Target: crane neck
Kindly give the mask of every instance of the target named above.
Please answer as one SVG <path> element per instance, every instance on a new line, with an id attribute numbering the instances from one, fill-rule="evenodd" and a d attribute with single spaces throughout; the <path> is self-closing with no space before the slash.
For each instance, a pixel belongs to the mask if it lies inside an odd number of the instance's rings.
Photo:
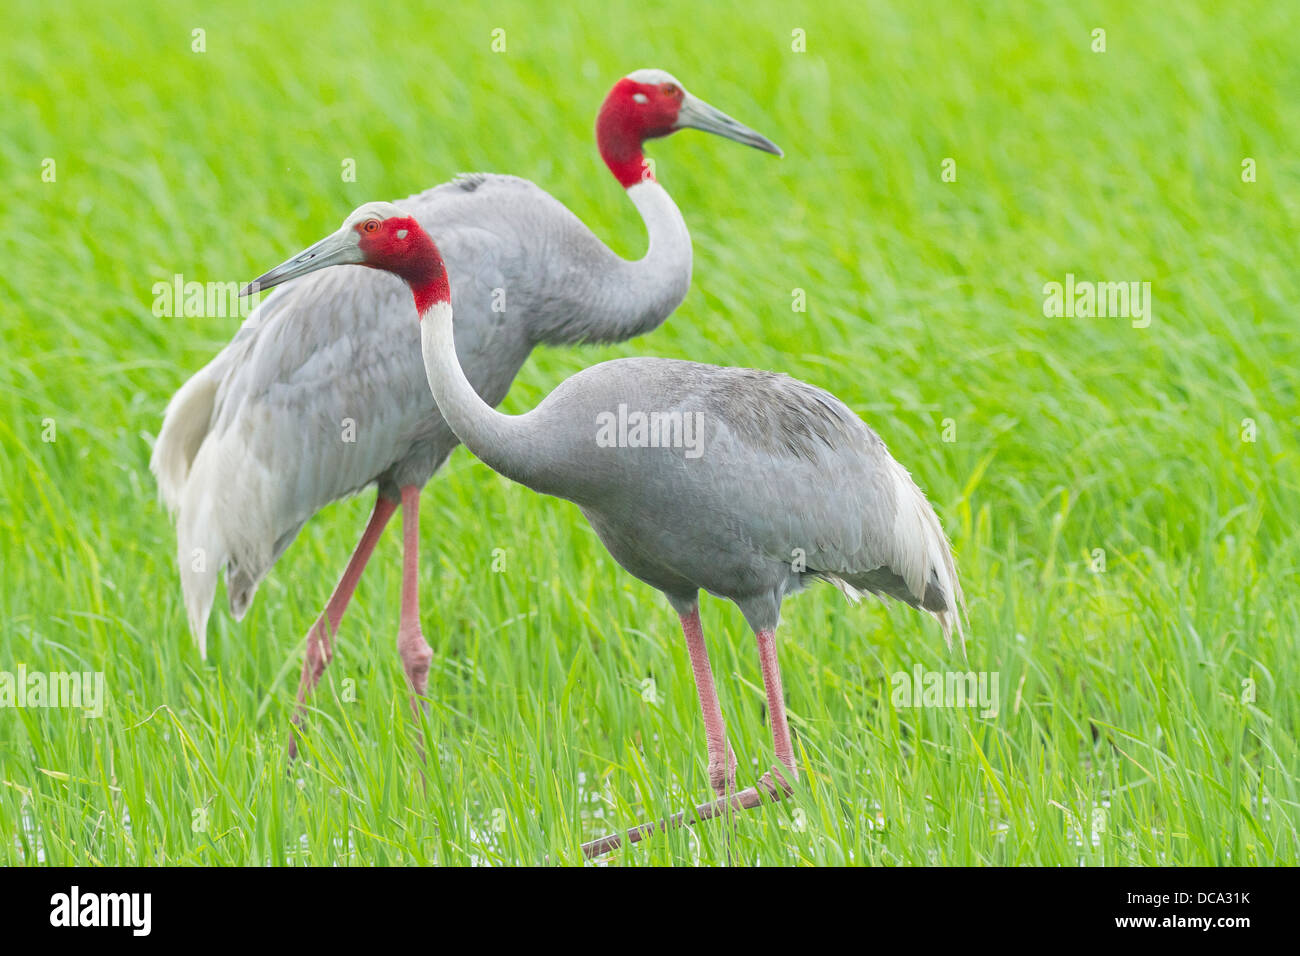
<path id="1" fill-rule="evenodd" d="M 569 308 L 531 316 L 533 341 L 553 345 L 624 341 L 657 328 L 685 298 L 690 286 L 692 270 L 692 242 L 681 211 L 663 186 L 652 179 L 634 181 L 625 191 L 640 214 L 649 237 L 646 255 L 636 260 L 623 259 L 591 237 L 596 253 L 577 275 L 566 276 L 564 290 L 558 298 L 571 304 Z"/>
<path id="2" fill-rule="evenodd" d="M 452 306 L 447 296 L 429 298 L 425 295 L 420 313 L 422 352 L 428 383 L 439 410 L 454 434 L 472 453 L 495 471 L 520 483 L 534 487 L 528 476 L 537 468 L 530 460 L 524 416 L 512 416 L 499 412 L 481 398 L 467 379 L 455 352 Z M 422 301 L 421 290 L 411 286 L 418 305 Z"/>
<path id="3" fill-rule="evenodd" d="M 665 188 L 655 180 L 647 179 L 633 184 L 626 189 L 626 193 L 641 216 L 647 230 L 649 241 L 648 253 L 637 264 L 661 261 L 676 270 L 685 270 L 688 283 L 692 256 L 690 234 L 680 210 Z"/>
<path id="4" fill-rule="evenodd" d="M 627 194 L 641 216 L 647 230 L 648 246 L 645 256 L 635 261 L 620 260 L 620 268 L 610 277 L 624 292 L 616 298 L 614 325 L 621 339 L 630 338 L 657 328 L 684 299 L 690 287 L 693 262 L 692 240 L 684 218 L 675 202 L 664 187 L 653 179 L 639 182 L 627 188 Z"/>

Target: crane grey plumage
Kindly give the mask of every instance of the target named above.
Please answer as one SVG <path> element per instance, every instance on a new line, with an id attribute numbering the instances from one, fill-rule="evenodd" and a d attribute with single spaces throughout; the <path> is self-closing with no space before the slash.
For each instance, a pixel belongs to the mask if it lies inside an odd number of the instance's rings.
<path id="1" fill-rule="evenodd" d="M 425 484 L 457 444 L 427 389 L 407 286 L 390 274 L 355 266 L 305 276 L 276 291 L 255 309 L 226 348 L 182 387 L 168 407 L 152 460 L 164 502 L 178 515 L 178 560 L 192 628 L 202 641 L 219 571 L 225 563 L 231 613 L 242 618 L 258 585 L 307 520 L 325 505 L 376 483 L 392 497 L 400 486 Z M 471 381 L 484 400 L 497 405 L 535 344 L 618 341 L 651 330 L 670 314 L 688 290 L 691 270 L 690 236 L 674 203 L 657 183 L 642 184 L 628 191 L 645 216 L 651 244 L 644 259 L 633 262 L 618 257 L 563 205 L 531 182 L 508 176 L 480 174 L 433 188 L 396 204 L 422 221 L 437 238 L 456 279 L 457 348 Z"/>
<path id="2" fill-rule="evenodd" d="M 700 589 L 736 602 L 755 631 L 777 627 L 782 599 L 817 579 L 828 580 L 854 599 L 863 593 L 892 598 L 933 614 L 948 638 L 954 629 L 963 636 L 960 609 L 963 600 L 950 548 L 935 513 L 906 470 L 890 454 L 881 438 L 834 395 L 783 374 L 657 358 L 626 358 L 595 365 L 567 379 L 531 411 L 516 418 L 508 449 L 471 444 L 470 449 L 514 481 L 578 504 L 612 555 L 627 571 L 666 594 L 680 614 L 690 610 Z M 610 447 L 600 441 L 600 416 L 617 415 L 619 406 L 659 416 L 659 422 L 698 421 L 703 431 L 693 449 L 673 440 L 653 447 Z"/>

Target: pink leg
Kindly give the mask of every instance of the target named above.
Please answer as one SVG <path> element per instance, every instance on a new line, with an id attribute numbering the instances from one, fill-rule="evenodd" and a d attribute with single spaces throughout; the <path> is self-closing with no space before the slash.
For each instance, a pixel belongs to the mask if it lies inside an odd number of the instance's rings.
<path id="1" fill-rule="evenodd" d="M 771 718 L 776 757 L 789 773 L 791 782 L 798 778 L 785 710 L 783 691 L 777 657 L 774 630 L 761 630 L 757 635 L 761 666 L 766 692 L 769 714 Z M 772 771 L 785 793 L 792 793 L 792 786 L 785 780 L 780 768 L 773 766 Z M 769 775 L 765 775 L 766 782 Z"/>
<path id="2" fill-rule="evenodd" d="M 418 515 L 420 489 L 412 484 L 401 489 L 403 513 L 403 575 L 398 647 L 408 679 L 413 691 L 412 707 L 418 711 L 418 697 L 423 696 L 427 688 L 427 678 L 432 657 L 432 650 L 422 634 L 419 623 L 418 574 L 418 550 L 419 534 Z"/>
<path id="3" fill-rule="evenodd" d="M 698 606 L 689 614 L 680 617 L 691 658 L 698 695 L 704 718 L 709 759 L 708 770 L 712 788 L 721 796 L 735 792 L 736 760 L 726 740 L 725 724 L 722 716 L 701 627 Z"/>
<path id="4" fill-rule="evenodd" d="M 380 494 L 362 536 L 325 608 L 309 632 L 305 659 L 301 675 L 296 707 L 292 722 L 296 725 L 301 722 L 306 698 L 314 689 L 332 657 L 332 642 L 342 617 L 370 557 L 396 507 L 396 503 Z M 290 736 L 289 756 L 292 761 L 297 755 L 297 736 Z"/>

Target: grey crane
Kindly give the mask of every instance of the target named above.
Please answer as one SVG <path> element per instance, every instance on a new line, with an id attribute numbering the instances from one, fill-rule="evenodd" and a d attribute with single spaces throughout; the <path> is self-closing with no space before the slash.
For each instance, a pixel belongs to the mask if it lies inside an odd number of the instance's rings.
<path id="1" fill-rule="evenodd" d="M 789 792 L 798 775 L 785 710 L 775 639 L 782 599 L 815 579 L 830 581 L 852 597 L 866 593 L 896 599 L 934 615 L 949 640 L 954 626 L 964 641 L 964 602 L 951 550 L 936 514 L 906 470 L 890 455 L 881 439 L 839 399 L 784 374 L 639 357 L 601 363 L 568 378 L 531 411 L 515 417 L 498 412 L 478 396 L 456 357 L 448 274 L 436 245 L 413 218 L 389 203 L 370 203 L 351 214 L 339 230 L 256 280 L 262 288 L 337 263 L 360 264 L 402 275 L 410 287 L 420 319 L 422 353 L 430 389 L 447 423 L 466 447 L 495 471 L 534 490 L 576 503 L 616 561 L 637 578 L 663 592 L 681 619 L 705 722 L 710 782 L 720 796 L 735 792 L 735 759 L 729 746 L 700 624 L 697 599 L 700 589 L 735 602 L 756 635 L 778 763 L 759 783 L 774 797 Z"/>
<path id="2" fill-rule="evenodd" d="M 309 632 L 294 721 L 330 659 L 339 623 L 372 551 L 400 501 L 404 516 L 403 578 L 398 647 L 414 694 L 425 693 L 431 651 L 420 630 L 417 592 L 419 491 L 458 443 L 453 430 L 440 415 L 427 386 L 406 290 L 398 277 L 368 269 L 339 269 L 292 284 L 260 304 L 226 348 L 182 386 L 168 405 L 151 461 L 164 503 L 176 514 L 178 563 L 190 626 L 206 657 L 206 629 L 220 571 L 225 566 L 230 612 L 240 620 L 264 577 L 310 518 L 329 503 L 377 483 L 379 492 L 369 522 L 330 599 Z M 674 77 L 660 70 L 638 70 L 619 80 L 604 101 L 595 124 L 599 153 L 642 216 L 649 236 L 648 253 L 637 262 L 616 256 L 563 205 L 530 181 L 501 175 L 470 174 L 397 203 L 436 236 L 456 281 L 456 348 L 474 390 L 486 403 L 498 404 L 534 345 L 620 341 L 654 329 L 680 304 L 690 284 L 693 249 L 683 217 L 644 159 L 643 142 L 685 128 L 702 129 L 780 156 L 777 145 L 688 93 Z"/>

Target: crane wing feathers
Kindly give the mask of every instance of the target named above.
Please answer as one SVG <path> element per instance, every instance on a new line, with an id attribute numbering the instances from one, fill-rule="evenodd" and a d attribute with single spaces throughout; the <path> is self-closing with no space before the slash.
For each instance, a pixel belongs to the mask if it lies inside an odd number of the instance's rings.
<path id="1" fill-rule="evenodd" d="M 890 454 L 883 440 L 839 399 L 824 390 L 783 375 L 744 369 L 722 369 L 709 376 L 703 406 L 716 414 L 751 460 L 744 485 L 757 500 L 753 513 L 770 515 L 758 536 L 777 560 L 790 561 L 792 549 L 799 548 L 807 570 L 831 581 L 849 596 L 864 593 L 892 597 L 935 614 L 949 639 L 954 626 L 965 642 L 960 609 L 963 602 L 950 546 L 934 510 L 907 470 Z"/>
<path id="2" fill-rule="evenodd" d="M 960 627 L 961 594 L 950 548 L 932 507 L 877 434 L 831 393 L 786 376 L 759 370 L 710 366 L 673 360 L 640 358 L 618 360 L 589 368 L 564 383 L 536 410 L 539 432 L 571 434 L 556 454 L 573 463 L 567 475 L 573 499 L 592 512 L 614 517 L 610 525 L 632 526 L 616 516 L 639 513 L 647 523 L 676 524 L 658 537 L 658 552 L 678 552 L 671 560 L 693 562 L 692 569 L 675 568 L 680 577 L 693 580 L 712 577 L 709 562 L 733 561 L 736 554 L 745 554 L 780 578 L 778 565 L 793 565 L 832 582 L 853 597 L 866 592 L 895 598 L 935 614 L 947 634 Z M 624 416 L 639 410 L 680 417 L 697 415 L 704 436 L 693 453 L 671 448 L 652 454 L 601 454 L 594 422 L 622 407 Z M 740 563 L 735 570 L 735 589 L 768 573 Z M 688 550 L 707 558 L 683 557 Z"/>

